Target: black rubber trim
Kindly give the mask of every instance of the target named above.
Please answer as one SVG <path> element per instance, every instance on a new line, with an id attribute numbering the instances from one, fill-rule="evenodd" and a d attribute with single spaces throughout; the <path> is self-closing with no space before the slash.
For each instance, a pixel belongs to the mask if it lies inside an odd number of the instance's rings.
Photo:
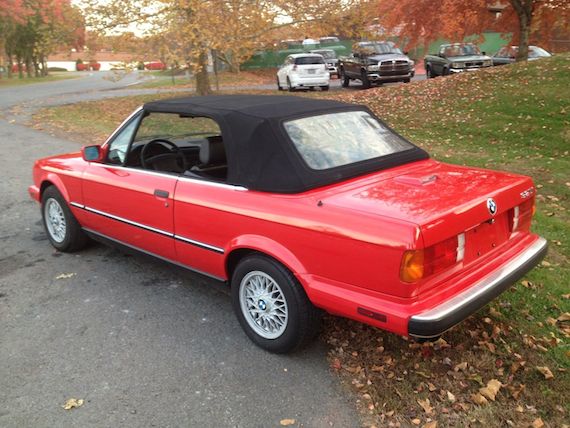
<path id="1" fill-rule="evenodd" d="M 430 338 L 439 336 L 483 307 L 518 281 L 522 277 L 539 263 L 545 256 L 549 247 L 545 244 L 540 250 L 524 263 L 514 270 L 500 282 L 480 296 L 469 302 L 451 314 L 434 321 L 419 320 L 412 317 L 408 324 L 408 332 L 410 336 L 421 338 Z"/>

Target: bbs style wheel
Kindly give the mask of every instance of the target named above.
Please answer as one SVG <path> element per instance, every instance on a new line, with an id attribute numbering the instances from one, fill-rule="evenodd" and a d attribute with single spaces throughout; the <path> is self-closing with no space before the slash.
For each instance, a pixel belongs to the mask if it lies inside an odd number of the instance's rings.
<path id="1" fill-rule="evenodd" d="M 303 346 L 313 338 L 318 329 L 320 314 L 319 310 L 313 306 L 307 297 L 303 288 L 289 270 L 275 260 L 262 255 L 253 255 L 245 258 L 239 263 L 233 274 L 231 283 L 233 307 L 240 324 L 250 339 L 257 345 L 266 350 L 276 353 L 283 353 L 290 352 Z"/>
<path id="2" fill-rule="evenodd" d="M 50 242 L 53 247 L 62 252 L 73 252 L 79 250 L 85 246 L 88 240 L 81 227 L 71 212 L 64 198 L 55 186 L 51 186 L 43 191 L 41 207 L 43 224 Z"/>

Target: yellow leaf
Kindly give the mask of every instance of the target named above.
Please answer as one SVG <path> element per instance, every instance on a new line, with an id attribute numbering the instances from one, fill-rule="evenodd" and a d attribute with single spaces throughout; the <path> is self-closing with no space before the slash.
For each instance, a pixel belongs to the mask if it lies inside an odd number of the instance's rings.
<path id="1" fill-rule="evenodd" d="M 456 398 L 454 394 L 453 394 L 449 391 L 447 391 L 447 397 L 450 402 L 453 403 L 456 401 Z"/>
<path id="2" fill-rule="evenodd" d="M 66 274 L 61 274 L 55 277 L 56 280 L 63 279 L 67 279 L 72 277 L 76 275 L 76 273 L 68 273 Z"/>
<path id="3" fill-rule="evenodd" d="M 483 405 L 488 404 L 488 402 L 486 398 L 482 395 L 478 393 L 476 394 L 472 394 L 471 396 L 471 400 L 475 403 L 479 405 Z"/>
<path id="4" fill-rule="evenodd" d="M 561 315 L 557 318 L 557 321 L 561 323 L 566 321 L 570 321 L 570 312 L 567 312 Z"/>
<path id="5" fill-rule="evenodd" d="M 426 400 L 417 400 L 418 403 L 423 409 L 426 413 L 426 414 L 430 415 L 432 413 L 433 409 L 430 404 L 430 400 L 428 399 L 424 399 Z"/>
<path id="6" fill-rule="evenodd" d="M 417 418 L 414 419 L 413 420 L 412 418 L 411 423 L 415 425 L 419 425 L 421 422 L 421 420 Z"/>
<path id="7" fill-rule="evenodd" d="M 495 401 L 495 398 L 502 385 L 501 382 L 495 379 L 491 379 L 487 384 L 487 386 L 479 389 L 479 393 L 486 398 L 492 401 Z"/>
<path id="8" fill-rule="evenodd" d="M 544 366 L 543 367 L 537 366 L 536 369 L 544 375 L 545 379 L 550 379 L 554 378 L 554 376 L 550 369 L 548 367 Z"/>
<path id="9" fill-rule="evenodd" d="M 540 428 L 544 427 L 544 423 L 541 418 L 536 418 L 532 423 L 532 428 Z"/>
<path id="10" fill-rule="evenodd" d="M 437 421 L 432 421 L 425 424 L 424 424 L 422 428 L 437 428 Z"/>
<path id="11" fill-rule="evenodd" d="M 280 421 L 280 425 L 283 426 L 290 426 L 295 424 L 296 422 L 296 420 L 294 419 L 283 419 Z"/>
<path id="12" fill-rule="evenodd" d="M 83 399 L 79 399 L 71 398 L 72 399 L 68 399 L 62 407 L 66 410 L 71 410 L 71 409 L 80 407 L 84 404 L 84 400 Z"/>

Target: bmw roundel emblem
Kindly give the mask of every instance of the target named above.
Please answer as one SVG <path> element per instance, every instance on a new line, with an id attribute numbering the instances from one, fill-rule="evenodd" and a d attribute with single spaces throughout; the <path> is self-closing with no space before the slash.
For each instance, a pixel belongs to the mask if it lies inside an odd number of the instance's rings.
<path id="1" fill-rule="evenodd" d="M 493 198 L 488 198 L 487 201 L 487 207 L 491 215 L 495 215 L 497 211 L 497 204 Z"/>

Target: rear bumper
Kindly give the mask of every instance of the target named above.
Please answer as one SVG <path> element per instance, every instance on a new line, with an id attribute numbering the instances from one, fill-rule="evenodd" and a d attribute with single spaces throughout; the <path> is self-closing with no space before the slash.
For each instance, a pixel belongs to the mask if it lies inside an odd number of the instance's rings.
<path id="1" fill-rule="evenodd" d="M 409 335 L 418 338 L 429 338 L 438 336 L 463 320 L 484 306 L 512 285 L 540 262 L 547 252 L 547 242 L 544 238 L 540 238 L 516 257 L 466 290 L 440 305 L 419 314 L 412 316 L 409 321 L 408 328 Z"/>
<path id="2" fill-rule="evenodd" d="M 322 86 L 326 86 L 330 84 L 330 76 L 327 72 L 327 75 L 323 76 L 322 75 L 318 76 L 302 77 L 297 77 L 299 76 L 289 78 L 293 87 L 301 87 Z"/>
<path id="3" fill-rule="evenodd" d="M 399 297 L 309 274 L 299 274 L 298 278 L 304 286 L 308 296 L 313 304 L 333 314 L 353 319 L 400 335 L 429 338 L 438 336 L 484 306 L 512 285 L 539 262 L 548 249 L 546 240 L 533 234 L 522 234 L 512 239 L 509 245 L 475 263 L 470 267 L 458 272 L 429 290 L 414 297 Z M 401 287 L 403 283 L 397 282 L 393 287 Z"/>

